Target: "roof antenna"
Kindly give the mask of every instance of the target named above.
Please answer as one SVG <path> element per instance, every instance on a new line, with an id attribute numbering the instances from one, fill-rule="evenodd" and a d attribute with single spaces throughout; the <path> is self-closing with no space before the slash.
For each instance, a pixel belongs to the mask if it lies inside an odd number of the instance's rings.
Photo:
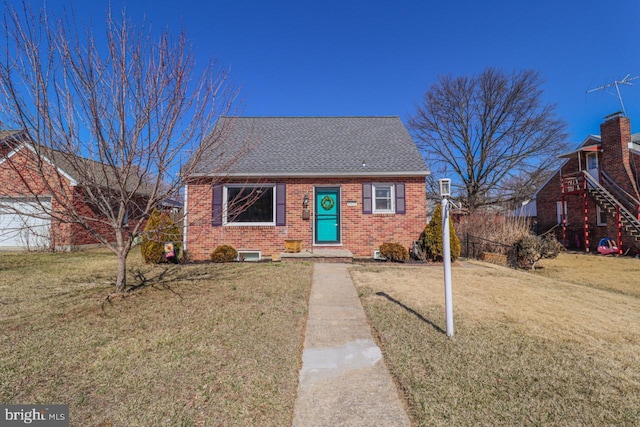
<path id="1" fill-rule="evenodd" d="M 623 84 L 632 86 L 634 84 L 629 82 L 631 81 L 640 78 L 640 76 L 633 77 L 629 78 L 630 74 L 627 74 L 623 79 L 614 81 L 615 82 L 610 83 L 591 89 L 587 90 L 586 93 L 589 93 L 608 88 L 612 86 L 615 86 L 617 94 L 621 107 L 623 113 L 625 117 L 627 116 L 626 112 L 620 92 L 619 85 Z"/>

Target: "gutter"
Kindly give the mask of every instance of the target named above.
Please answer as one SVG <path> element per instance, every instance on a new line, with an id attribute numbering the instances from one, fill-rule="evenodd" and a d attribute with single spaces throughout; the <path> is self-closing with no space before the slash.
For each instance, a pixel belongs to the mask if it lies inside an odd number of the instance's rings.
<path id="1" fill-rule="evenodd" d="M 324 173 L 244 173 L 213 174 L 207 173 L 194 173 L 189 175 L 188 178 L 213 177 L 248 178 L 263 178 L 267 177 L 282 178 L 312 178 L 317 177 L 328 178 L 341 178 L 382 176 L 385 177 L 404 177 L 427 176 L 432 173 L 429 171 L 418 171 L 396 172 L 382 172 L 368 171 L 370 172 L 334 173 L 330 172 Z"/>

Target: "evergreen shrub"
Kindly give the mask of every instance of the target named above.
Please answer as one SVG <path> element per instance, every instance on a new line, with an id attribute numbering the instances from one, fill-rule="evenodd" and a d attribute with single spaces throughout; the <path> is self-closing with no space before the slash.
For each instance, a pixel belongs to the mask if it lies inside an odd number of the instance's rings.
<path id="1" fill-rule="evenodd" d="M 238 254 L 237 250 L 233 247 L 229 245 L 221 245 L 216 248 L 211 255 L 211 261 L 217 263 L 225 263 L 234 261 L 237 258 Z"/>
<path id="2" fill-rule="evenodd" d="M 173 242 L 176 256 L 172 261 L 178 260 L 181 253 L 182 245 L 182 237 L 180 229 L 174 221 L 165 213 L 161 213 L 155 208 L 151 214 L 148 220 L 142 235 L 141 250 L 143 258 L 146 263 L 160 263 L 169 262 L 164 253 L 164 244 L 167 242 Z"/>
<path id="3" fill-rule="evenodd" d="M 380 254 L 387 259 L 392 261 L 401 262 L 407 260 L 409 256 L 408 251 L 405 247 L 398 243 L 383 243 L 380 247 Z"/>
<path id="4" fill-rule="evenodd" d="M 434 261 L 443 261 L 442 221 L 442 212 L 441 205 L 438 203 L 431 220 L 426 226 L 420 238 L 420 243 L 427 259 Z M 454 260 L 460 256 L 461 249 L 461 245 L 454 228 L 453 221 L 449 220 L 450 246 L 450 251 L 451 259 Z"/>

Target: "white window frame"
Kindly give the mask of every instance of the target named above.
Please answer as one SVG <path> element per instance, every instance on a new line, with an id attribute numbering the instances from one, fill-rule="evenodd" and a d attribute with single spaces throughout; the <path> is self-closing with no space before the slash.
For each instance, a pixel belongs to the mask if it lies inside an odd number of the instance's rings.
<path id="1" fill-rule="evenodd" d="M 395 213 L 395 185 L 392 183 L 372 183 L 372 214 L 384 214 Z M 376 188 L 386 187 L 390 188 L 390 195 L 391 209 L 377 209 L 376 204 L 377 197 L 376 196 Z"/>
<path id="2" fill-rule="evenodd" d="M 276 226 L 276 185 L 254 184 L 228 184 L 223 186 L 223 226 Z M 263 188 L 272 188 L 273 192 L 272 221 L 268 222 L 229 222 L 227 217 L 228 209 L 228 188 L 234 188 L 255 189 L 256 187 Z"/>
<path id="3" fill-rule="evenodd" d="M 558 201 L 557 200 L 556 205 L 557 223 L 561 225 L 562 223 L 562 201 Z M 567 206 L 567 202 L 565 199 L 564 206 L 564 211 L 566 219 L 566 225 L 569 225 L 568 211 Z"/>
<path id="4" fill-rule="evenodd" d="M 259 250 L 238 250 L 238 256 L 236 257 L 236 261 L 251 262 L 258 262 L 262 260 L 262 252 Z M 243 254 L 257 254 L 257 259 L 251 260 L 247 260 L 242 257 Z"/>
<path id="5" fill-rule="evenodd" d="M 586 166 L 587 170 L 591 170 L 598 169 L 599 167 L 599 161 L 598 156 L 596 152 L 590 152 L 586 153 Z M 593 166 L 589 163 L 593 162 L 594 167 L 590 167 Z"/>
<path id="6" fill-rule="evenodd" d="M 606 220 L 607 218 L 607 212 L 598 205 L 596 205 L 596 216 L 597 226 L 606 226 L 607 224 Z M 604 221 L 600 220 L 604 217 Z"/>

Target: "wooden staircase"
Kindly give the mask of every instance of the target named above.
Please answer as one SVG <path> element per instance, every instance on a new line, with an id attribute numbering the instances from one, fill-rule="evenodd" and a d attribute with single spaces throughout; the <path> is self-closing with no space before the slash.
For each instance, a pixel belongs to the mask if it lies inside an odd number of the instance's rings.
<path id="1" fill-rule="evenodd" d="M 616 197 L 589 174 L 585 170 L 584 177 L 586 181 L 586 191 L 596 202 L 599 206 L 607 212 L 609 216 L 617 220 L 618 211 L 620 215 L 620 222 L 627 235 L 635 240 L 635 242 L 640 242 L 640 221 L 635 213 L 631 212 L 637 212 L 640 202 L 618 187 L 612 179 L 603 173 L 603 181 L 607 183 L 610 188 L 614 189 L 618 193 L 618 197 Z"/>

